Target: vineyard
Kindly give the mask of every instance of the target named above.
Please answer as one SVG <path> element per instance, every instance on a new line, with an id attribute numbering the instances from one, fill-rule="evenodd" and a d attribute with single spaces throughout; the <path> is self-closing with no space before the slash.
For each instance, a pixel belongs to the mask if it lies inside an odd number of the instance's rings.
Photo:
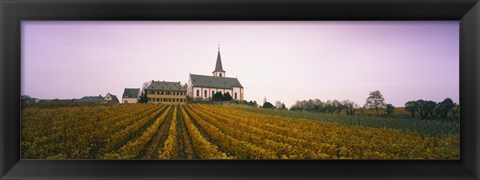
<path id="1" fill-rule="evenodd" d="M 422 133 L 392 128 L 379 128 L 364 126 L 353 126 L 340 123 L 297 118 L 247 111 L 240 108 L 217 105 L 196 104 L 180 105 L 137 104 L 122 104 L 116 105 L 40 106 L 27 106 L 22 108 L 21 121 L 21 159 L 28 159 L 459 159 L 459 134 L 445 133 L 440 136 L 434 134 Z"/>
<path id="2" fill-rule="evenodd" d="M 414 132 L 422 135 L 441 136 L 458 135 L 460 130 L 460 124 L 458 119 L 425 119 L 415 118 L 393 117 L 370 116 L 362 114 L 349 115 L 345 114 L 311 112 L 303 111 L 287 111 L 271 109 L 249 107 L 247 106 L 237 106 L 237 108 L 250 112 L 287 117 L 297 119 L 305 119 L 336 123 L 348 126 L 361 126 L 377 128 L 397 129 L 408 132 Z"/>

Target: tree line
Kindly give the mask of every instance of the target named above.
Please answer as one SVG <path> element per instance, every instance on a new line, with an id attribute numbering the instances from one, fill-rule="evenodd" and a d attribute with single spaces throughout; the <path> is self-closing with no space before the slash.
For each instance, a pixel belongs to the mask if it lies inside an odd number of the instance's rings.
<path id="1" fill-rule="evenodd" d="M 424 100 L 408 101 L 405 105 L 405 111 L 409 112 L 412 118 L 418 116 L 422 118 L 447 118 L 450 113 L 456 119 L 459 112 L 460 106 L 451 99 L 447 98 L 438 103 L 430 100 Z M 297 101 L 291 106 L 290 110 L 299 111 L 309 111 L 325 113 L 339 113 L 344 110 L 346 114 L 353 115 L 355 114 L 357 110 L 362 108 L 356 103 L 347 99 L 347 100 L 340 101 L 335 99 L 331 100 L 323 101 L 319 99 L 311 99 L 307 100 Z M 395 108 L 392 104 L 386 103 L 384 98 L 380 91 L 376 90 L 369 93 L 369 95 L 363 107 L 364 108 L 374 109 L 378 116 L 380 110 L 382 110 L 389 116 L 394 114 Z"/>
<path id="2" fill-rule="evenodd" d="M 422 99 L 415 101 L 408 101 L 405 105 L 405 110 L 411 113 L 411 117 L 415 117 L 417 114 L 422 118 L 437 118 L 435 117 L 447 118 L 449 113 L 451 113 L 454 118 L 457 118 L 458 113 L 460 108 L 459 104 L 453 102 L 451 98 L 447 98 L 442 101 L 443 102 L 437 102 L 439 103 L 429 100 L 422 100 Z"/>
<path id="3" fill-rule="evenodd" d="M 297 110 L 308 111 L 312 111 L 324 113 L 335 113 L 339 114 L 344 109 L 346 114 L 353 115 L 356 113 L 357 109 L 362 108 L 358 104 L 354 102 L 347 99 L 342 101 L 336 100 L 337 99 L 332 100 L 322 101 L 318 99 L 310 99 L 308 100 L 298 101 L 293 105 L 291 106 L 290 110 L 299 111 Z M 387 115 L 393 114 L 395 107 L 391 104 L 387 104 L 380 91 L 376 90 L 369 93 L 369 97 L 367 98 L 365 103 L 364 108 L 372 108 L 376 110 L 376 114 L 379 115 L 379 109 L 385 109 Z"/>

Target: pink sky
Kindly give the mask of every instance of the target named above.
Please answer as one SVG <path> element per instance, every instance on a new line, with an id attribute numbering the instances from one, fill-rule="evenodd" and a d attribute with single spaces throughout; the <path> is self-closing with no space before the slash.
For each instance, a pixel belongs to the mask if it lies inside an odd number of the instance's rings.
<path id="1" fill-rule="evenodd" d="M 68 99 L 110 93 L 121 98 L 124 88 L 140 88 L 144 82 L 154 80 L 176 81 L 187 82 L 189 73 L 209 75 L 214 70 L 217 52 L 217 44 L 220 44 L 223 67 L 228 77 L 238 77 L 245 89 L 245 99 L 261 103 L 264 97 L 273 104 L 278 100 L 290 106 L 297 100 L 316 98 L 323 100 L 336 99 L 340 100 L 349 99 L 363 106 L 370 90 L 381 90 L 387 103 L 403 107 L 406 101 L 422 99 L 440 101 L 448 96 L 458 103 L 459 93 L 459 21 L 338 21 L 271 22 L 257 21 L 156 21 L 115 22 L 111 21 L 23 21 L 22 26 L 22 94 L 38 98 L 53 98 Z"/>

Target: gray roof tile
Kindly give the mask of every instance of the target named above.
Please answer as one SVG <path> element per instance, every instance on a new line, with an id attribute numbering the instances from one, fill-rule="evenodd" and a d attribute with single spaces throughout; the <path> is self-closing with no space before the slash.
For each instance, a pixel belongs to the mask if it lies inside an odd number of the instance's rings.
<path id="1" fill-rule="evenodd" d="M 220 51 L 218 50 L 217 58 L 216 63 L 215 69 L 214 72 L 216 71 L 221 72 L 225 72 L 223 69 L 221 60 Z"/>
<path id="2" fill-rule="evenodd" d="M 104 97 L 100 96 L 85 96 L 80 99 L 76 99 L 73 101 L 80 103 L 102 103 L 104 101 Z"/>
<path id="3" fill-rule="evenodd" d="M 125 88 L 124 92 L 122 96 L 124 98 L 138 98 L 140 90 L 139 88 Z"/>
<path id="4" fill-rule="evenodd" d="M 148 87 L 147 89 L 164 90 L 181 91 L 186 91 L 187 89 L 187 87 L 180 84 L 180 82 L 175 82 L 157 81 L 152 81 L 152 82 Z"/>
<path id="5" fill-rule="evenodd" d="M 243 88 L 243 87 L 237 78 L 224 77 L 220 77 L 208 76 L 202 75 L 190 74 L 190 80 L 193 86 L 200 87 L 220 88 L 226 88 L 239 87 Z"/>

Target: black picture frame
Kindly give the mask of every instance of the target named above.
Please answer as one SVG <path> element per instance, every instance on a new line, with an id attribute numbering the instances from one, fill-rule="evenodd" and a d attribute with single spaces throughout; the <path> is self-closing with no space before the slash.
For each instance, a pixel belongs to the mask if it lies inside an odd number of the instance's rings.
<path id="1" fill-rule="evenodd" d="M 97 179 L 149 179 L 153 178 L 198 179 L 387 179 L 440 179 L 471 180 L 480 178 L 479 108 L 480 32 L 479 26 L 480 18 L 480 5 L 477 0 L 336 0 L 191 0 L 142 0 L 136 1 L 130 0 L 0 0 L 0 59 L 0 179 L 7 179 L 86 179 L 90 178 Z M 199 160 L 154 161 L 130 160 L 19 160 L 19 134 L 21 55 L 21 28 L 20 24 L 22 20 L 271 20 L 276 21 L 285 20 L 289 21 L 308 20 L 460 20 L 460 101 L 462 106 L 461 113 L 461 161 L 406 161 L 324 160 L 320 161 L 312 160 L 235 160 L 231 161 Z"/>

